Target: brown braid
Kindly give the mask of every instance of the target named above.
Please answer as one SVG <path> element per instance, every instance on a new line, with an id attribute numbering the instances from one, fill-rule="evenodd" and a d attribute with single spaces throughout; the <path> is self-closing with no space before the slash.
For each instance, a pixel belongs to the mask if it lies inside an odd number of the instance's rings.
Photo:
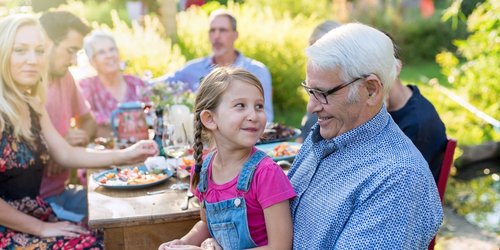
<path id="1" fill-rule="evenodd" d="M 200 112 L 199 111 L 195 113 L 194 124 L 195 124 L 194 143 L 194 154 L 193 156 L 195 160 L 195 171 L 192 178 L 191 183 L 191 187 L 196 190 L 196 186 L 199 182 L 201 169 L 203 161 L 203 140 L 202 135 L 203 129 L 203 125 L 200 118 Z"/>

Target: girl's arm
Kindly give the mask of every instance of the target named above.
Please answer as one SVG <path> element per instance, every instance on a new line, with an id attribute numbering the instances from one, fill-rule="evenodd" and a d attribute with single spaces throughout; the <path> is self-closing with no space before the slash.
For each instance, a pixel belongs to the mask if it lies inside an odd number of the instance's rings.
<path id="1" fill-rule="evenodd" d="M 200 246 L 203 241 L 210 237 L 211 237 L 208 228 L 206 221 L 206 216 L 205 209 L 201 208 L 200 213 L 201 220 L 197 222 L 189 232 L 184 236 L 180 239 L 178 239 L 161 244 L 158 249 L 161 250 L 167 249 L 167 247 L 175 245 L 187 245 Z"/>
<path id="2" fill-rule="evenodd" d="M 115 165 L 131 164 L 143 161 L 148 157 L 157 154 L 158 150 L 156 143 L 153 141 L 141 141 L 123 150 L 105 150 L 99 151 L 78 147 L 71 147 L 66 141 L 56 130 L 53 126 L 45 109 L 44 108 L 41 118 L 41 122 L 42 132 L 47 142 L 50 154 L 56 162 L 66 167 L 82 168 L 97 167 L 101 167 Z"/>
<path id="3" fill-rule="evenodd" d="M 80 234 L 84 233 L 88 234 L 89 232 L 83 228 L 75 224 L 68 222 L 43 222 L 36 218 L 18 211 L 0 198 L 0 219 L 0 225 L 17 231 L 34 235 L 42 238 L 47 237 L 61 236 L 76 237 Z"/>
<path id="4" fill-rule="evenodd" d="M 281 202 L 264 209 L 265 221 L 268 239 L 268 245 L 256 248 L 254 249 L 291 249 L 292 247 L 293 228 L 290 209 L 289 204 L 289 199 Z"/>

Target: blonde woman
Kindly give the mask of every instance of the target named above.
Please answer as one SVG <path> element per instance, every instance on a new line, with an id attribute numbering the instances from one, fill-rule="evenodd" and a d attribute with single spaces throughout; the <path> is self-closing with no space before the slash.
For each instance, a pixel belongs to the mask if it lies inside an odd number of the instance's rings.
<path id="1" fill-rule="evenodd" d="M 61 221 L 53 214 L 51 207 L 38 197 L 43 170 L 49 159 L 53 158 L 57 163 L 67 167 L 99 167 L 137 162 L 157 153 L 156 144 L 152 141 L 142 141 L 126 149 L 98 152 L 70 146 L 54 128 L 44 108 L 45 82 L 47 72 L 46 41 L 42 28 L 34 17 L 27 15 L 11 15 L 0 21 L 0 209 L 0 249 L 35 248 L 76 248 L 76 244 L 85 248 L 102 248 L 102 242 L 80 225 Z"/>

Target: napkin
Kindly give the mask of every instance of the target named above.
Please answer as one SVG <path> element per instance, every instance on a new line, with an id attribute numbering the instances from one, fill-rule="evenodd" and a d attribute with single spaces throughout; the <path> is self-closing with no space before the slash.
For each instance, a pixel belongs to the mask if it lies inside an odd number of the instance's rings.
<path id="1" fill-rule="evenodd" d="M 152 157 L 148 157 L 145 161 L 144 163 L 149 172 L 155 170 L 153 169 L 158 169 L 162 170 L 167 169 L 173 172 L 175 171 L 175 165 L 170 162 L 170 163 L 162 156 L 156 156 Z"/>

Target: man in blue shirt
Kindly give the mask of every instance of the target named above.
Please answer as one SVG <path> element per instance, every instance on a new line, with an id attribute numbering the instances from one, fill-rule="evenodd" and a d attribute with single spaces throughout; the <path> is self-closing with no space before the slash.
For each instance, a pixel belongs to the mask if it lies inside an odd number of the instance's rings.
<path id="1" fill-rule="evenodd" d="M 264 90 L 265 110 L 268 123 L 273 121 L 272 86 L 271 76 L 269 71 L 263 63 L 246 57 L 240 52 L 234 48 L 234 43 L 238 37 L 237 22 L 232 14 L 224 10 L 216 10 L 209 16 L 210 24 L 209 37 L 212 47 L 212 55 L 202 58 L 195 59 L 190 61 L 181 69 L 173 74 L 164 76 L 158 79 L 152 80 L 155 82 L 183 82 L 185 85 L 185 89 L 196 91 L 198 88 L 202 78 L 206 76 L 215 66 L 230 66 L 244 68 L 256 76 L 260 81 Z"/>
<path id="2" fill-rule="evenodd" d="M 392 119 L 383 104 L 384 97 L 388 92 L 396 77 L 396 61 L 391 40 L 384 33 L 365 25 L 353 23 L 341 26 L 331 31 L 307 49 L 306 80 L 302 83 L 309 96 L 307 111 L 318 116 L 318 121 L 305 141 L 288 174 L 298 196 L 290 203 L 294 227 L 293 249 L 426 249 L 441 225 L 443 213 L 435 182 L 425 160 L 418 150 Z"/>

